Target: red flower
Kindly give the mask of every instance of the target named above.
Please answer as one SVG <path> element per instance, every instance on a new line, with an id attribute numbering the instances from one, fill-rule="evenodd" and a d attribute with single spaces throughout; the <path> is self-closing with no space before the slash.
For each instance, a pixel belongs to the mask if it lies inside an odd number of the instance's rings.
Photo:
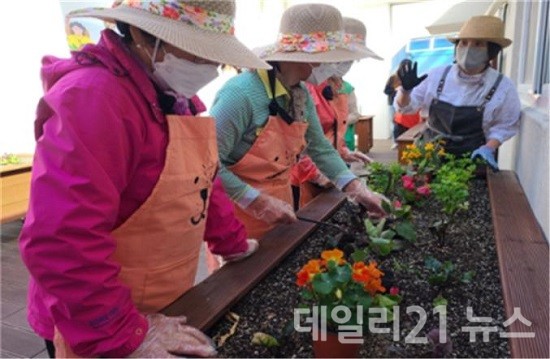
<path id="1" fill-rule="evenodd" d="M 402 204 L 399 200 L 395 200 L 393 204 L 394 208 L 396 209 L 400 209 L 402 208 Z"/>
<path id="2" fill-rule="evenodd" d="M 426 184 L 426 185 L 421 186 L 416 189 L 417 193 L 423 196 L 429 196 L 431 192 L 430 186 Z"/>
<path id="3" fill-rule="evenodd" d="M 400 291 L 398 287 L 392 286 L 389 291 L 389 294 L 395 296 L 399 294 L 399 290 Z"/>
<path id="4" fill-rule="evenodd" d="M 410 176 L 406 175 L 405 175 L 403 176 L 402 177 L 403 187 L 408 190 L 414 191 L 415 187 L 414 178 Z"/>
<path id="5" fill-rule="evenodd" d="M 179 18 L 179 14 L 177 10 L 174 9 L 167 6 L 165 6 L 163 12 L 163 16 L 169 18 L 178 20 L 177 19 Z"/>

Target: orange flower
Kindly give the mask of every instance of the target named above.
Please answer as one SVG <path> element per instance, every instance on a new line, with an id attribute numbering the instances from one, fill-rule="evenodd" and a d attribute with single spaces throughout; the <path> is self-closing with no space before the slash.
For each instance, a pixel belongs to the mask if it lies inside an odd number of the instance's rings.
<path id="1" fill-rule="evenodd" d="M 385 287 L 383 287 L 381 283 L 381 279 L 371 279 L 364 283 L 364 289 L 372 296 L 373 296 L 378 292 L 384 293 L 386 291 Z"/>
<path id="2" fill-rule="evenodd" d="M 310 260 L 307 264 L 303 266 L 301 270 L 297 273 L 297 277 L 296 284 L 299 286 L 303 286 L 309 283 L 313 278 L 316 274 L 320 273 L 322 269 L 321 260 Z"/>
<path id="3" fill-rule="evenodd" d="M 337 249 L 332 249 L 334 250 L 327 250 L 322 252 L 321 257 L 327 262 L 331 260 L 336 262 L 339 266 L 340 265 L 346 262 L 343 258 L 344 254 L 341 250 Z"/>

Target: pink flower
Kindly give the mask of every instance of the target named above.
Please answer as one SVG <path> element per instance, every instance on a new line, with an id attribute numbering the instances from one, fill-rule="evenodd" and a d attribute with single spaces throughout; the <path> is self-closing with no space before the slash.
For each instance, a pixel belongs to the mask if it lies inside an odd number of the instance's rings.
<path id="1" fill-rule="evenodd" d="M 405 176 L 402 176 L 403 187 L 408 190 L 414 191 L 415 187 L 415 185 L 413 177 L 407 175 L 403 175 Z"/>
<path id="2" fill-rule="evenodd" d="M 431 192 L 430 186 L 426 184 L 426 185 L 421 186 L 416 189 L 417 193 L 423 196 L 429 196 Z"/>
<path id="3" fill-rule="evenodd" d="M 402 208 L 402 204 L 399 200 L 395 200 L 393 204 L 394 208 L 396 209 L 400 209 Z"/>
<path id="4" fill-rule="evenodd" d="M 392 286 L 389 291 L 389 294 L 395 296 L 399 294 L 399 288 L 395 286 Z"/>

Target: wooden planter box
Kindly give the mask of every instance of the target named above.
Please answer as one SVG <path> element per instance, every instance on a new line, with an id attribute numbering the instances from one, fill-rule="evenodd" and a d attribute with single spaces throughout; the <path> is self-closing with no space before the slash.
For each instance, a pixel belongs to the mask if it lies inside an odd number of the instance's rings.
<path id="1" fill-rule="evenodd" d="M 371 116 L 361 116 L 356 124 L 355 129 L 356 134 L 358 138 L 357 147 L 358 150 L 364 153 L 368 153 L 373 145 L 373 137 L 372 122 L 374 116 L 370 115 Z"/>
<path id="2" fill-rule="evenodd" d="M 549 357 L 548 247 L 548 243 L 535 219 L 515 173 L 508 171 L 502 171 L 496 174 L 488 173 L 488 182 L 494 228 L 506 317 L 511 318 L 515 307 L 521 308 L 521 314 L 533 323 L 527 331 L 535 334 L 535 338 L 509 338 L 509 344 L 512 357 Z M 168 315 L 187 315 L 189 324 L 206 331 L 214 324 L 236 303 L 274 268 L 304 239 L 315 229 L 315 225 L 303 222 L 299 222 L 292 225 L 277 227 L 263 238 L 259 251 L 247 260 L 224 267 L 190 290 L 162 311 Z M 301 216 L 318 220 L 322 220 L 332 215 L 345 199 L 339 191 L 331 191 L 323 194 L 299 212 Z M 517 320 L 509 326 L 509 333 L 518 333 L 525 332 L 525 326 Z"/>
<path id="3" fill-rule="evenodd" d="M 0 223 L 8 222 L 22 217 L 26 213 L 28 205 L 30 187 L 32 155 L 19 155 L 23 163 L 1 166 L 0 169 L 0 185 L 1 189 L 0 198 L 1 208 Z"/>

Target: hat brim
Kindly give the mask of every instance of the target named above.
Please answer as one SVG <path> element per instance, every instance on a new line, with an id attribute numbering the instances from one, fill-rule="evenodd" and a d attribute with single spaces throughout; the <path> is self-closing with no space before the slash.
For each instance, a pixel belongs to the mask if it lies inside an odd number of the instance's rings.
<path id="1" fill-rule="evenodd" d="M 461 39 L 474 39 L 479 40 L 496 43 L 497 44 L 504 48 L 508 47 L 512 42 L 510 39 L 506 38 L 491 38 L 471 37 L 460 37 L 457 36 L 453 37 L 447 37 L 447 39 L 451 42 L 455 44 Z"/>
<path id="2" fill-rule="evenodd" d="M 120 21 L 136 27 L 184 51 L 205 59 L 242 68 L 271 69 L 270 65 L 260 59 L 233 35 L 226 33 L 220 33 L 201 29 L 179 21 L 152 14 L 144 10 L 123 6 L 110 9 L 85 9 L 70 13 L 68 17 L 91 17 L 111 22 Z"/>
<path id="3" fill-rule="evenodd" d="M 297 62 L 310 63 L 332 63 L 359 60 L 370 56 L 364 51 L 353 51 L 343 48 L 338 48 L 328 51 L 311 53 L 299 51 L 285 52 L 278 51 L 271 53 L 268 51 L 273 48 L 273 44 L 268 46 L 261 47 L 253 50 L 256 54 L 265 61 Z"/>
<path id="4" fill-rule="evenodd" d="M 367 58 L 368 57 L 378 60 L 384 60 L 383 58 L 367 47 L 366 46 L 362 46 L 358 48 L 357 51 L 361 51 L 365 53 Z"/>

